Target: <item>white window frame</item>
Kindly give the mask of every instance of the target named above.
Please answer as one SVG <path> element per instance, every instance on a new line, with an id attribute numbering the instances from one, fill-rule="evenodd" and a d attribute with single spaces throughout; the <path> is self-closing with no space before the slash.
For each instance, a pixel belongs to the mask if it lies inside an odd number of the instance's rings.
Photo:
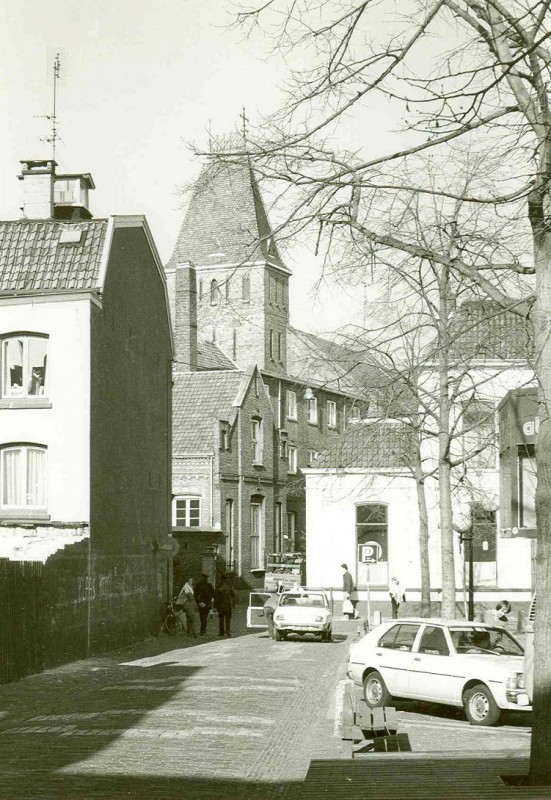
<path id="1" fill-rule="evenodd" d="M 47 365 L 49 336 L 27 333 L 2 335 L 0 352 L 1 372 L 1 397 L 5 399 L 32 399 L 47 397 L 47 382 L 48 372 Z M 9 344 L 18 341 L 22 344 L 22 367 L 21 386 L 16 389 L 8 378 L 9 364 L 7 354 Z M 30 341 L 35 342 L 39 341 L 45 345 L 45 351 L 44 364 L 38 368 L 44 370 L 41 383 L 37 383 L 33 376 L 34 371 L 30 363 L 29 346 Z M 32 391 L 34 386 L 36 390 Z"/>
<path id="2" fill-rule="evenodd" d="M 251 418 L 251 432 L 252 454 L 252 458 L 253 464 L 261 465 L 263 462 L 263 430 L 262 419 L 255 417 Z"/>
<path id="3" fill-rule="evenodd" d="M 327 400 L 327 427 L 333 429 L 337 429 L 337 405 L 336 401 L 331 400 Z"/>
<path id="4" fill-rule="evenodd" d="M 202 499 L 199 495 L 178 495 L 173 498 L 173 526 L 184 527 L 200 527 L 201 523 Z M 184 524 L 180 521 L 178 521 L 178 503 L 185 503 L 183 516 L 184 518 Z M 197 502 L 197 515 L 192 515 L 191 502 Z M 195 517 L 197 518 L 197 522 L 195 522 Z"/>
<path id="5" fill-rule="evenodd" d="M 307 401 L 308 423 L 312 425 L 318 425 L 318 399 L 314 396 Z"/>
<path id="6" fill-rule="evenodd" d="M 286 397 L 286 415 L 287 419 L 293 420 L 297 420 L 297 399 L 296 392 L 291 390 L 287 390 Z"/>
<path id="7" fill-rule="evenodd" d="M 47 448 L 42 445 L 27 443 L 29 444 L 16 444 L 3 446 L 0 450 L 0 509 L 7 511 L 15 511 L 20 510 L 45 512 L 47 508 L 48 471 L 47 454 Z M 37 490 L 36 494 L 42 496 L 44 502 L 29 503 L 30 494 L 29 488 L 29 455 L 30 451 L 43 453 L 42 472 L 42 488 Z M 7 467 L 6 463 L 7 453 L 20 452 L 20 462 L 18 466 L 17 489 L 18 499 L 13 503 L 8 503 L 5 494 L 5 487 L 7 483 L 6 471 Z"/>
<path id="8" fill-rule="evenodd" d="M 250 547 L 251 569 L 259 569 L 263 567 L 264 554 L 263 553 L 263 503 L 254 501 L 250 503 Z"/>
<path id="9" fill-rule="evenodd" d="M 288 474 L 296 474 L 298 469 L 297 446 L 290 444 L 288 444 Z"/>
<path id="10" fill-rule="evenodd" d="M 308 452 L 308 461 L 309 465 L 310 465 L 314 464 L 317 460 L 319 456 L 319 452 L 318 451 L 313 449 L 309 449 Z"/>

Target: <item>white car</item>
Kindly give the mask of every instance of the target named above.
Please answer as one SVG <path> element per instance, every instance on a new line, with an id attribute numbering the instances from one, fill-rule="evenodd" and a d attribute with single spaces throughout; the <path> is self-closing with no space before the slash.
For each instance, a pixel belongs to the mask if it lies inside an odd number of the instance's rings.
<path id="1" fill-rule="evenodd" d="M 280 596 L 278 604 L 275 609 L 273 619 L 275 641 L 281 641 L 289 632 L 301 635 L 308 634 L 317 634 L 321 636 L 322 641 L 332 641 L 332 614 L 328 599 L 324 591 L 320 590 L 304 588 L 299 588 L 283 592 Z"/>
<path id="2" fill-rule="evenodd" d="M 406 618 L 387 622 L 370 631 L 359 641 L 351 645 L 349 653 L 348 675 L 357 685 L 363 685 L 365 700 L 370 707 L 389 705 L 392 697 L 407 698 L 463 707 L 472 725 L 495 725 L 502 710 L 531 710 L 529 699 L 524 686 L 522 645 L 502 626 L 467 621 L 418 618 Z"/>

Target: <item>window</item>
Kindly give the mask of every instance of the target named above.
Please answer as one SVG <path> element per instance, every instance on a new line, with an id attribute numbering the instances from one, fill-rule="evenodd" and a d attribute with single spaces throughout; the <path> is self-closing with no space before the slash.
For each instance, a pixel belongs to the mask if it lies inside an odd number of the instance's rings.
<path id="1" fill-rule="evenodd" d="M 274 540 L 275 552 L 278 553 L 282 552 L 282 503 L 278 501 L 275 505 L 274 518 Z"/>
<path id="2" fill-rule="evenodd" d="M 317 425 L 318 421 L 318 411 L 317 398 L 313 397 L 307 401 L 308 424 Z"/>
<path id="3" fill-rule="evenodd" d="M 494 405 L 490 402 L 472 401 L 464 405 L 462 419 L 464 456 L 467 468 L 479 469 L 496 469 L 496 433 Z"/>
<path id="4" fill-rule="evenodd" d="M 199 527 L 200 523 L 200 497 L 181 497 L 174 498 L 173 509 L 173 523 L 175 526 L 190 527 Z"/>
<path id="5" fill-rule="evenodd" d="M 537 470 L 535 452 L 535 446 L 531 444 L 517 446 L 518 466 L 518 525 L 522 527 L 536 528 L 535 498 L 537 482 Z"/>
<path id="6" fill-rule="evenodd" d="M 296 394 L 294 391 L 288 390 L 287 393 L 287 419 L 297 420 L 297 407 Z"/>
<path id="7" fill-rule="evenodd" d="M 394 626 L 384 634 L 378 642 L 378 646 L 387 648 L 407 651 L 411 651 L 415 639 L 421 625 L 399 624 Z"/>
<path id="8" fill-rule="evenodd" d="M 220 423 L 220 440 L 219 449 L 222 451 L 229 451 L 229 429 L 227 423 Z"/>
<path id="9" fill-rule="evenodd" d="M 225 524 L 226 546 L 226 569 L 234 569 L 234 529 L 233 506 L 233 499 L 227 499 L 225 506 Z"/>
<path id="10" fill-rule="evenodd" d="M 372 503 L 365 503 L 356 505 L 356 542 L 358 551 L 362 550 L 360 546 L 369 544 L 377 551 L 377 562 L 369 566 L 371 584 L 388 585 L 388 506 L 384 504 Z M 362 569 L 367 577 L 366 564 L 361 564 Z"/>
<path id="11" fill-rule="evenodd" d="M 274 360 L 274 331 L 270 329 L 269 334 L 269 355 L 270 359 Z"/>
<path id="12" fill-rule="evenodd" d="M 449 655 L 449 648 L 444 631 L 440 628 L 432 626 L 427 626 L 423 633 L 419 647 L 419 652 L 432 655 Z"/>
<path id="13" fill-rule="evenodd" d="M 13 397 L 23 398 L 41 396 L 45 395 L 48 338 L 44 336 L 22 335 L 5 337 L 2 341 L 2 397 L 6 398 Z"/>
<path id="14" fill-rule="evenodd" d="M 337 406 L 335 401 L 329 400 L 327 402 L 327 426 L 330 428 L 337 428 Z"/>
<path id="15" fill-rule="evenodd" d="M 269 280 L 269 300 L 270 304 L 275 304 L 277 301 L 277 282 L 275 276 L 270 275 Z"/>
<path id="16" fill-rule="evenodd" d="M 3 447 L 0 452 L 0 507 L 6 510 L 29 509 L 46 510 L 47 500 L 46 448 L 36 445 L 18 445 Z"/>
<path id="17" fill-rule="evenodd" d="M 287 535 L 286 539 L 288 546 L 291 552 L 295 551 L 296 524 L 296 512 L 292 511 L 287 511 Z"/>
<path id="18" fill-rule="evenodd" d="M 215 305 L 219 302 L 220 296 L 220 291 L 217 279 L 212 279 L 210 286 L 210 304 Z"/>
<path id="19" fill-rule="evenodd" d="M 242 276 L 242 300 L 245 302 L 250 302 L 250 276 L 247 274 Z"/>
<path id="20" fill-rule="evenodd" d="M 287 439 L 282 437 L 281 439 L 280 437 L 280 458 L 285 459 L 287 459 L 288 455 L 288 444 Z"/>
<path id="21" fill-rule="evenodd" d="M 262 547 L 262 499 L 256 496 L 252 496 L 250 508 L 250 539 L 251 561 L 251 569 L 257 569 L 262 567 L 263 556 Z"/>
<path id="22" fill-rule="evenodd" d="M 310 449 L 309 451 L 308 449 L 308 463 L 311 467 L 317 461 L 319 454 L 317 450 Z"/>
<path id="23" fill-rule="evenodd" d="M 262 420 L 254 417 L 251 421 L 252 458 L 254 464 L 262 464 L 263 458 L 263 441 Z"/>
<path id="24" fill-rule="evenodd" d="M 294 474 L 297 472 L 297 448 L 293 445 L 288 445 L 288 472 Z"/>
<path id="25" fill-rule="evenodd" d="M 282 333 L 278 333 L 277 337 L 278 339 L 278 359 L 281 363 L 282 360 L 283 348 L 283 338 Z"/>

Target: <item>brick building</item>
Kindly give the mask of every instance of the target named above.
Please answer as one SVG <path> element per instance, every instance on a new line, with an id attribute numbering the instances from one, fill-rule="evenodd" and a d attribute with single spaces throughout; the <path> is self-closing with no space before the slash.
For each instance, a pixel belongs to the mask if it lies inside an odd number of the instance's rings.
<path id="1" fill-rule="evenodd" d="M 93 219 L 88 209 L 88 190 L 94 186 L 90 175 L 56 175 L 54 161 L 23 161 L 24 219 L 0 222 L 0 558 L 15 562 L 38 562 L 44 565 L 40 614 L 45 607 L 44 658 L 46 665 L 117 646 L 157 631 L 169 583 L 171 448 L 171 378 L 172 342 L 164 273 L 145 218 L 139 216 Z"/>
<path id="2" fill-rule="evenodd" d="M 356 353 L 289 325 L 290 272 L 280 256 L 254 174 L 245 166 L 208 164 L 197 182 L 166 273 L 173 318 L 178 365 L 175 373 L 173 523 L 182 541 L 176 583 L 182 579 L 179 569 L 197 573 L 202 553 L 217 549 L 222 561 L 234 567 L 244 586 L 262 586 L 267 554 L 288 551 L 305 551 L 305 498 L 302 468 L 315 463 L 318 454 L 346 428 L 348 419 L 358 419 L 368 407 L 365 391 L 372 375 Z M 176 524 L 180 506 L 191 505 L 187 498 L 195 497 L 201 511 L 184 526 Z M 211 425 L 208 439 L 195 436 L 204 415 Z M 264 450 L 262 466 L 254 461 L 261 425 Z M 200 464 L 212 477 L 198 480 L 199 471 L 181 467 Z M 229 448 L 226 452 L 220 443 L 224 425 L 229 429 Z M 208 399 L 218 395 L 219 405 Z"/>

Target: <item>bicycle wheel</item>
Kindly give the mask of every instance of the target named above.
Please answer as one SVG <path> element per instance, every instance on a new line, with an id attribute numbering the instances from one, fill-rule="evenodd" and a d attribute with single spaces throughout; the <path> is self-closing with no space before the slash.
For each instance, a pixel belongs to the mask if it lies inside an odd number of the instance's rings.
<path id="1" fill-rule="evenodd" d="M 172 613 L 169 612 L 165 618 L 164 623 L 164 628 L 167 633 L 171 635 L 175 635 L 182 632 L 183 627 L 182 623 L 178 617 Z"/>

